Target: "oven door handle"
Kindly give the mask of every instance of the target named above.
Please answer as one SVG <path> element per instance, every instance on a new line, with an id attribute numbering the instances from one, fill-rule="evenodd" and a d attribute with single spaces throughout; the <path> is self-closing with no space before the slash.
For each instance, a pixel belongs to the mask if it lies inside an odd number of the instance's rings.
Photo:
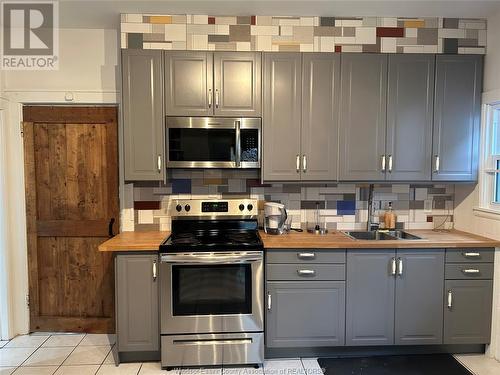
<path id="1" fill-rule="evenodd" d="M 220 254 L 216 255 L 184 254 L 161 254 L 161 263 L 178 264 L 237 264 L 250 263 L 263 260 L 262 254 L 260 253 L 258 254 L 247 254 L 229 255 L 231 254 L 223 255 Z"/>

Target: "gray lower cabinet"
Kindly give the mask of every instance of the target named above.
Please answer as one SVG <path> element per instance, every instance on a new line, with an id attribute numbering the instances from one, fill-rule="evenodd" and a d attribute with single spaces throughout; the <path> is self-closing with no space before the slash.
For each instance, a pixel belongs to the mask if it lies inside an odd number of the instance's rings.
<path id="1" fill-rule="evenodd" d="M 386 54 L 354 54 L 346 53 L 341 55 L 342 70 L 341 75 L 340 102 L 340 123 L 339 140 L 340 144 L 339 157 L 339 181 L 376 181 L 385 179 L 385 167 L 382 159 L 385 154 L 386 128 L 387 76 L 387 68 L 388 58 Z"/>
<path id="2" fill-rule="evenodd" d="M 398 268 L 396 281 L 395 308 L 395 345 L 416 345 L 441 344 L 443 339 L 443 309 L 444 265 L 445 252 L 441 249 L 433 250 L 419 249 L 403 250 L 398 248 L 397 253 Z"/>
<path id="3" fill-rule="evenodd" d="M 340 281 L 267 281 L 268 305 L 266 328 L 266 347 L 311 347 L 344 345 L 345 329 L 345 281 Z"/>
<path id="4" fill-rule="evenodd" d="M 164 164 L 164 149 L 163 93 L 162 51 L 158 51 L 131 49 L 122 50 L 123 105 L 124 167 L 125 180 L 148 180 L 163 181 L 165 172 Z"/>
<path id="5" fill-rule="evenodd" d="M 447 280 L 445 287 L 445 296 L 444 301 L 446 305 L 444 312 L 444 344 L 486 344 L 490 342 L 491 330 L 492 301 L 493 285 L 493 280 Z"/>
<path id="6" fill-rule="evenodd" d="M 482 86 L 482 73 L 483 57 L 472 55 L 436 55 L 436 68 L 434 114 L 433 153 L 433 166 L 432 181 L 473 181 L 477 179 L 478 157 L 479 149 L 480 105 Z"/>
<path id="7" fill-rule="evenodd" d="M 116 317 L 117 347 L 119 353 L 132 352 L 156 352 L 160 350 L 159 342 L 160 336 L 159 332 L 158 277 L 157 273 L 158 254 L 126 254 L 122 253 L 115 256 L 115 283 Z"/>
<path id="8" fill-rule="evenodd" d="M 389 56 L 387 105 L 386 174 L 386 179 L 396 181 L 429 181 L 431 177 L 431 165 L 434 86 L 435 55 L 417 54 L 395 54 Z"/>
<path id="9" fill-rule="evenodd" d="M 357 249 L 347 251 L 346 324 L 346 346 L 353 346 L 392 345 L 394 341 L 394 322 L 395 278 L 392 274 L 391 265 L 395 258 L 395 250 L 391 249 Z"/>

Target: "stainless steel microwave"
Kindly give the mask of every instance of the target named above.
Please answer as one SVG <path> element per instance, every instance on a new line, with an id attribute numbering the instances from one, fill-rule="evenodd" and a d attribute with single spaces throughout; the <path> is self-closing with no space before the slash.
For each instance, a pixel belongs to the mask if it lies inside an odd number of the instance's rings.
<path id="1" fill-rule="evenodd" d="M 228 118 L 206 117 L 173 117 L 167 116 L 166 121 L 167 153 L 167 168 L 261 168 L 261 118 Z"/>

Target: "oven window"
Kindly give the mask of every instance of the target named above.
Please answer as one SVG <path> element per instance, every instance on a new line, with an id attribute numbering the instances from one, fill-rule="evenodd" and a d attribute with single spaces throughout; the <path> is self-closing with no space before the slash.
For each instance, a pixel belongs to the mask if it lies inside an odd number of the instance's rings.
<path id="1" fill-rule="evenodd" d="M 234 129 L 217 129 L 169 128 L 169 161 L 213 161 L 228 162 L 235 161 L 236 139 L 236 133 Z"/>
<path id="2" fill-rule="evenodd" d="M 173 316 L 185 315 L 250 314 L 252 310 L 252 273 L 250 264 L 233 264 L 229 265 L 204 265 L 172 266 L 172 282 Z"/>

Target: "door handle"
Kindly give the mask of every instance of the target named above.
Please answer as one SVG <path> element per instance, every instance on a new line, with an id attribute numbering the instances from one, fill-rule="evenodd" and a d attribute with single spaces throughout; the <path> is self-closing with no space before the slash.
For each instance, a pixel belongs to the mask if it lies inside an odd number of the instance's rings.
<path id="1" fill-rule="evenodd" d="M 381 158 L 381 171 L 384 172 L 386 171 L 386 155 L 382 155 Z"/>
<path id="2" fill-rule="evenodd" d="M 296 172 L 299 173 L 300 173 L 300 156 L 298 153 L 296 156 Z"/>
<path id="3" fill-rule="evenodd" d="M 435 173 L 439 173 L 440 167 L 440 159 L 439 155 L 435 155 L 435 166 L 434 171 Z"/>
<path id="4" fill-rule="evenodd" d="M 215 91 L 215 107 L 218 108 L 219 108 L 219 91 L 217 88 Z"/>
<path id="5" fill-rule="evenodd" d="M 397 269 L 398 267 L 398 273 L 397 271 L 398 276 L 402 276 L 403 274 L 403 262 L 402 258 L 398 258 L 398 265 Z"/>
<path id="6" fill-rule="evenodd" d="M 108 225 L 108 233 L 109 237 L 114 237 L 113 228 L 113 226 L 115 222 L 115 218 L 111 218 Z"/>
<path id="7" fill-rule="evenodd" d="M 453 297 L 452 290 L 448 290 L 447 295 L 447 308 L 451 310 L 453 302 Z"/>
<path id="8" fill-rule="evenodd" d="M 157 160 L 157 165 L 158 173 L 161 173 L 162 161 L 161 155 L 159 153 Z"/>
<path id="9" fill-rule="evenodd" d="M 391 259 L 391 274 L 392 276 L 396 276 L 397 271 L 397 267 L 396 258 L 394 257 L 392 258 Z"/>
<path id="10" fill-rule="evenodd" d="M 271 311 L 272 305 L 272 298 L 270 293 L 268 293 L 267 296 L 267 307 L 268 311 Z"/>
<path id="11" fill-rule="evenodd" d="M 307 170 L 307 159 L 306 155 L 303 155 L 303 172 L 305 173 Z"/>
<path id="12" fill-rule="evenodd" d="M 392 155 L 389 155 L 388 158 L 388 172 L 391 173 L 392 173 L 393 165 L 393 159 Z"/>
<path id="13" fill-rule="evenodd" d="M 157 278 L 157 262 L 158 261 L 154 260 L 152 265 L 152 269 L 153 281 L 155 282 Z"/>
<path id="14" fill-rule="evenodd" d="M 212 89 L 208 89 L 208 107 L 211 108 L 212 106 L 213 96 Z"/>

